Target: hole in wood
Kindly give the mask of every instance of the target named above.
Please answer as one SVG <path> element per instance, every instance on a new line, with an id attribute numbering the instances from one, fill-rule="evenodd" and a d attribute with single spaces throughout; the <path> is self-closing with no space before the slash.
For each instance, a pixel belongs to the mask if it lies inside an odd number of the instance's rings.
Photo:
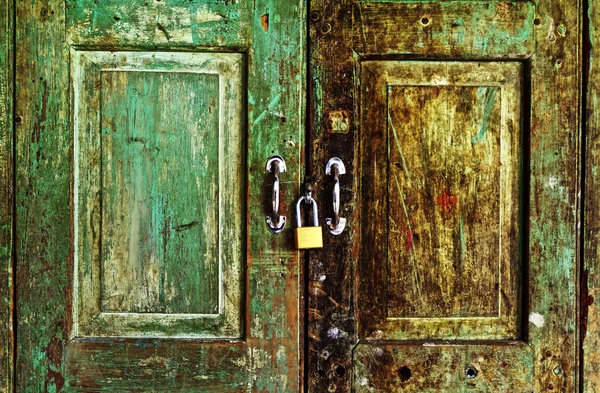
<path id="1" fill-rule="evenodd" d="M 478 373 L 478 372 L 474 367 L 470 366 L 468 366 L 465 371 L 467 379 L 472 379 L 476 377 Z"/>
<path id="2" fill-rule="evenodd" d="M 337 377 L 341 378 L 344 377 L 346 371 L 344 366 L 342 365 L 338 365 L 335 369 L 335 373 Z"/>
<path id="3" fill-rule="evenodd" d="M 408 381 L 411 377 L 412 375 L 412 373 L 409 367 L 405 366 L 403 366 L 398 369 L 398 375 L 401 381 L 404 382 Z"/>

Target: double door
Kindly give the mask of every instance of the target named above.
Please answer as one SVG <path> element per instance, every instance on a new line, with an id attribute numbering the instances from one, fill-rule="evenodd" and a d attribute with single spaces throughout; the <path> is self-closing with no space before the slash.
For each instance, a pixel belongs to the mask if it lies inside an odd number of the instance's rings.
<path id="1" fill-rule="evenodd" d="M 8 37 L 14 40 L 14 96 L 14 164 L 6 215 L 13 217 L 13 279 L 5 298 L 14 298 L 12 331 L 3 337 L 15 361 L 7 360 L 16 392 L 68 391 L 279 392 L 576 392 L 579 376 L 578 235 L 580 178 L 581 10 L 577 2 L 417 1 L 139 0 L 30 0 L 5 9 Z M 295 249 L 296 200 L 310 188 L 318 208 L 324 248 L 299 251 Z"/>

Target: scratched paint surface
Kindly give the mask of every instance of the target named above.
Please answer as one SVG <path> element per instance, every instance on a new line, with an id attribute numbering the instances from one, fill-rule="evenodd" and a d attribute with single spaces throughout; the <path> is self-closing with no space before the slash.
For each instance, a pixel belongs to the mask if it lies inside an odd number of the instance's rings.
<path id="1" fill-rule="evenodd" d="M 495 293 L 499 285 L 500 273 L 498 269 L 500 218 L 500 166 L 501 100 L 498 96 L 499 87 L 440 87 L 436 86 L 416 87 L 390 86 L 388 90 L 388 139 L 390 184 L 388 194 L 390 216 L 388 233 L 389 261 L 388 317 L 491 317 L 499 315 L 498 298 L 493 296 L 479 297 L 478 293 Z M 477 235 L 483 232 L 484 228 L 488 230 L 485 237 Z"/>
<path id="2" fill-rule="evenodd" d="M 390 391 L 455 392 L 459 391 L 572 392 L 578 389 L 577 248 L 580 134 L 579 103 L 580 92 L 581 2 L 454 2 L 432 1 L 382 2 L 312 0 L 310 10 L 311 121 L 310 132 L 313 143 L 311 168 L 319 172 L 333 155 L 343 159 L 348 173 L 341 177 L 341 213 L 348 221 L 343 235 L 325 237 L 323 250 L 311 250 L 309 273 L 309 377 L 311 392 Z M 413 223 L 418 230 L 409 230 L 397 189 L 409 192 L 402 160 L 393 141 L 387 141 L 387 102 L 385 85 L 377 86 L 365 70 L 365 63 L 378 61 L 383 79 L 392 72 L 383 64 L 411 60 L 414 73 L 422 72 L 425 82 L 444 70 L 423 72 L 434 61 L 482 62 L 501 69 L 502 64 L 522 62 L 524 83 L 503 85 L 495 97 L 502 100 L 503 109 L 494 106 L 490 89 L 479 99 L 476 89 L 493 86 L 484 82 L 489 75 L 484 66 L 462 73 L 478 80 L 460 91 L 454 82 L 438 78 L 439 93 L 425 92 L 416 81 L 411 89 L 395 85 L 390 99 L 391 117 L 402 141 L 415 140 L 411 148 L 402 149 L 409 170 L 431 156 L 444 158 L 444 152 L 457 152 L 429 169 L 457 167 L 428 189 L 418 193 L 439 215 Z M 393 312 L 431 315 L 436 312 L 451 315 L 415 328 L 418 318 L 396 318 L 377 328 L 377 321 L 386 321 L 387 300 L 401 292 L 400 288 L 386 289 L 388 251 L 399 279 L 408 277 L 406 304 L 396 301 Z M 510 338 L 517 346 L 510 351 L 499 350 L 493 342 L 480 347 L 499 356 L 493 361 L 487 356 L 478 376 L 466 382 L 464 353 L 481 345 L 468 340 L 479 335 Z M 506 134 L 524 139 L 511 141 L 510 146 L 523 146 L 518 153 L 490 144 L 499 110 L 512 115 L 512 131 L 522 126 L 523 133 L 510 131 Z M 455 135 L 474 147 L 469 152 L 443 128 L 428 132 L 428 122 L 444 111 L 463 120 Z M 494 326 L 491 318 L 469 317 L 461 324 L 456 314 L 490 312 L 500 292 L 502 305 L 512 310 Z M 319 177 L 314 187 L 326 218 L 331 214 L 331 178 Z M 463 172 L 473 159 L 499 157 L 524 158 L 499 166 L 480 166 L 472 175 Z M 433 256 L 424 262 L 439 275 L 430 275 L 423 265 L 410 266 L 407 250 Z M 423 366 L 407 381 L 402 359 L 423 359 Z M 460 260 L 467 271 L 475 251 L 483 256 L 472 260 L 482 267 L 481 271 L 472 269 L 473 281 L 460 277 Z M 465 338 L 465 348 L 447 351 L 439 337 Z M 485 94 L 491 107 L 487 131 L 479 134 L 486 107 Z M 500 276 L 495 276 L 488 254 L 498 250 Z M 511 179 L 505 194 L 487 178 Z M 383 345 L 398 356 L 379 359 L 374 352 Z M 427 348 L 411 348 L 411 336 L 427 341 Z M 448 232 L 429 238 L 432 228 L 442 223 Z M 387 227 L 389 220 L 396 245 L 388 250 Z M 446 142 L 438 149 L 422 152 L 429 141 Z M 514 84 L 512 96 L 522 101 L 513 106 L 504 89 Z M 420 103 L 404 111 L 400 109 L 409 98 Z M 477 204 L 465 209 L 468 196 L 478 197 Z M 397 205 L 387 209 L 388 190 L 396 196 L 389 200 Z M 467 183 L 483 188 L 476 196 Z M 431 292 L 417 293 L 418 282 Z M 462 295 L 462 303 L 454 305 L 450 299 Z M 493 217 L 491 211 L 515 208 Z M 479 107 L 468 109 L 465 96 Z M 387 177 L 387 170 L 398 175 L 399 189 L 393 176 Z M 487 150 L 477 150 L 478 144 L 486 144 Z M 486 177 L 475 183 L 478 172 Z M 496 244 L 487 241 L 488 237 L 498 239 Z M 445 240 L 437 246 L 431 239 Z M 406 123 L 414 126 L 406 133 Z"/>
<path id="3" fill-rule="evenodd" d="M 272 182 L 264 167 L 270 154 L 284 155 L 288 165 L 280 204 L 286 210 L 297 194 L 303 153 L 304 3 L 271 1 L 242 2 L 228 1 L 32 1 L 17 2 L 17 32 L 20 48 L 17 58 L 18 102 L 16 110 L 23 120 L 17 128 L 19 258 L 17 262 L 19 340 L 15 390 L 32 392 L 99 391 L 300 392 L 300 271 L 297 252 L 290 252 L 294 231 L 289 227 L 279 236 L 270 235 L 264 223 Z M 215 311 L 216 283 L 222 284 L 222 305 L 238 319 L 237 328 L 222 318 L 197 313 Z M 231 85 L 240 92 L 227 94 L 227 69 L 235 63 L 240 81 Z M 221 276 L 215 273 L 218 252 L 223 256 Z M 212 61 L 218 66 L 206 72 Z"/>
<path id="4" fill-rule="evenodd" d="M 219 82 L 218 75 L 174 73 L 102 72 L 102 175 L 103 179 L 102 238 L 102 310 L 116 312 L 149 312 L 215 314 L 219 313 L 219 151 Z"/>
<path id="5" fill-rule="evenodd" d="M 361 170 L 376 180 L 363 185 L 363 215 L 376 216 L 380 210 L 387 211 L 387 225 L 369 224 L 363 226 L 365 239 L 373 236 L 388 240 L 377 244 L 378 253 L 365 248 L 364 261 L 359 267 L 359 275 L 365 284 L 358 291 L 360 334 L 373 338 L 414 339 L 451 338 L 462 339 L 485 338 L 518 338 L 519 294 L 519 226 L 520 170 L 523 160 L 520 144 L 522 136 L 520 95 L 523 73 L 519 63 L 396 62 L 371 61 L 363 63 L 363 121 L 371 126 L 362 133 L 361 148 L 364 159 Z"/>

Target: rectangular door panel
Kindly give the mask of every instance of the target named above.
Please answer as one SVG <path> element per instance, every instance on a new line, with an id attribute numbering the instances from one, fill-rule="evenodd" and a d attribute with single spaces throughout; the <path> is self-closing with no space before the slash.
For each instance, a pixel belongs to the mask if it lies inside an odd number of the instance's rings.
<path id="1" fill-rule="evenodd" d="M 361 173 L 373 180 L 362 184 L 362 212 L 369 217 L 385 216 L 388 221 L 368 220 L 363 224 L 363 239 L 369 245 L 359 271 L 358 305 L 360 337 L 375 339 L 450 339 L 518 338 L 520 329 L 520 219 L 519 212 L 521 168 L 525 165 L 521 151 L 522 127 L 521 107 L 522 65 L 518 63 L 395 61 L 364 61 L 361 66 L 361 91 L 362 122 L 367 125 L 361 135 Z"/>
<path id="2" fill-rule="evenodd" d="M 241 337 L 242 281 L 243 188 L 242 73 L 243 56 L 239 54 L 182 54 L 162 52 L 77 52 L 73 53 L 73 100 L 75 151 L 74 181 L 78 204 L 75 216 L 79 223 L 75 234 L 78 244 L 75 266 L 78 270 L 74 336 L 172 336 Z"/>

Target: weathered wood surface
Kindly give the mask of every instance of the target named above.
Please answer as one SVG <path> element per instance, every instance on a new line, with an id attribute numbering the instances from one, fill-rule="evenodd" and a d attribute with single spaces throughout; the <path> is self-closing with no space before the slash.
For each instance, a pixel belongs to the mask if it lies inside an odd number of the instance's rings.
<path id="1" fill-rule="evenodd" d="M 75 342 L 68 345 L 74 349 L 67 352 L 67 365 L 72 390 L 91 392 L 113 391 L 142 392 L 246 392 L 250 390 L 249 360 L 245 346 L 241 343 L 232 345 L 219 343 L 209 345 L 200 342 L 184 343 L 173 342 L 165 343 L 137 340 L 106 343 L 90 342 Z"/>
<path id="2" fill-rule="evenodd" d="M 356 2 L 353 8 L 354 17 L 352 43 L 354 50 L 363 56 L 378 55 L 417 55 L 428 58 L 437 58 L 444 57 L 456 59 L 463 57 L 476 58 L 505 57 L 515 59 L 524 59 L 535 51 L 535 41 L 531 39 L 535 25 L 531 23 L 535 14 L 535 5 L 531 2 L 447 2 L 443 1 L 417 2 L 408 1 L 399 3 L 390 2 L 382 6 L 375 2 Z"/>
<path id="3" fill-rule="evenodd" d="M 242 55 L 197 53 L 74 51 L 72 56 L 75 156 L 74 181 L 77 199 L 76 222 L 76 312 L 74 336 L 143 336 L 151 333 L 178 336 L 241 338 L 244 178 L 242 120 Z"/>
<path id="4" fill-rule="evenodd" d="M 520 339 L 519 315 L 521 311 L 520 288 L 520 224 L 519 215 L 522 120 L 521 107 L 522 66 L 514 62 L 363 61 L 361 72 L 361 122 L 367 126 L 360 130 L 361 173 L 368 182 L 362 182 L 360 212 L 365 217 L 373 217 L 362 222 L 363 253 L 358 267 L 357 308 L 360 337 L 376 339 Z"/>
<path id="5" fill-rule="evenodd" d="M 358 154 L 359 137 L 363 126 L 359 121 L 360 63 L 366 60 L 481 60 L 485 61 L 526 60 L 526 78 L 522 88 L 526 110 L 531 114 L 522 118 L 525 131 L 521 186 L 525 191 L 521 221 L 525 230 L 521 253 L 526 269 L 524 273 L 523 310 L 531 322 L 524 321 L 521 339 L 533 349 L 533 391 L 576 391 L 578 384 L 578 322 L 577 284 L 578 272 L 577 243 L 579 210 L 580 96 L 581 1 L 467 3 L 463 2 L 413 2 L 400 4 L 372 2 L 340 2 L 328 0 L 313 0 L 311 4 L 309 102 L 311 106 L 310 135 L 313 147 L 310 171 L 320 173 L 331 156 L 338 156 L 344 161 L 348 174 L 341 177 L 342 194 L 341 209 L 348 222 L 344 234 L 337 237 L 325 236 L 323 251 L 311 251 L 309 274 L 309 379 L 312 392 L 350 392 L 353 372 L 352 349 L 358 339 L 354 305 L 360 295 L 355 292 L 356 264 L 365 262 L 360 247 L 374 245 L 360 238 L 360 224 L 375 218 L 362 214 L 360 201 L 361 189 L 377 179 L 359 171 L 361 159 Z M 326 218 L 331 212 L 331 179 L 320 175 L 314 187 Z M 387 217 L 387 211 L 380 211 L 377 217 Z"/>
<path id="6" fill-rule="evenodd" d="M 196 46 L 222 48 L 229 50 L 243 50 L 252 44 L 252 37 L 255 20 L 250 20 L 249 16 L 253 13 L 252 2 L 211 0 L 199 1 L 178 0 L 164 1 L 137 0 L 129 1 L 115 0 L 103 1 L 100 7 L 96 0 L 67 0 L 73 10 L 66 15 L 70 42 L 75 45 L 90 46 L 112 46 L 153 47 L 167 45 L 173 47 L 191 47 Z"/>
<path id="7" fill-rule="evenodd" d="M 416 344 L 401 346 L 386 344 L 360 344 L 354 351 L 355 360 L 354 391 L 358 393 L 375 392 L 398 392 L 431 393 L 441 392 L 482 393 L 531 393 L 533 389 L 533 352 L 525 343 L 509 344 L 505 343 L 497 344 L 454 344 L 446 342 L 437 345 L 425 344 Z"/>
<path id="8" fill-rule="evenodd" d="M 14 9 L 11 2 L 1 2 L 0 7 L 0 322 L 0 392 L 5 393 L 12 392 L 13 353 L 14 336 L 13 331 L 13 286 L 12 263 L 13 239 L 12 233 L 13 221 L 13 120 L 13 48 L 13 23 Z"/>
<path id="9" fill-rule="evenodd" d="M 304 77 L 304 3 L 269 0 L 252 2 L 190 1 L 119 1 L 101 2 L 82 0 L 41 2 L 29 0 L 17 2 L 17 39 L 21 45 L 17 59 L 17 114 L 22 120 L 17 129 L 18 190 L 17 203 L 18 258 L 17 263 L 19 340 L 16 390 L 36 392 L 81 391 L 219 391 L 296 392 L 300 390 L 300 271 L 297 252 L 292 250 L 293 230 L 291 225 L 279 236 L 268 233 L 264 222 L 273 178 L 264 171 L 268 156 L 280 153 L 286 160 L 289 171 L 282 175 L 281 209 L 287 212 L 298 192 L 303 153 Z M 74 280 L 75 231 L 74 140 L 72 102 L 75 98 L 69 68 L 74 52 L 86 50 L 118 53 L 127 50 L 186 52 L 243 52 L 244 109 L 243 146 L 246 152 L 241 158 L 245 168 L 238 189 L 244 193 L 242 261 L 243 281 L 243 336 L 240 340 L 200 341 L 176 335 L 169 339 L 147 337 L 156 335 L 148 330 L 140 338 L 130 339 L 88 337 L 72 339 Z M 171 151 L 175 173 L 185 174 L 180 162 L 191 155 L 166 143 L 163 155 Z M 105 102 L 104 111 L 117 110 L 118 102 Z M 114 81 L 104 78 L 98 88 L 109 86 Z M 178 94 L 177 101 L 183 105 L 186 95 Z M 149 109 L 158 103 L 130 108 Z M 179 81 L 172 80 L 169 85 L 175 89 Z M 130 87 L 143 82 L 128 80 Z M 106 215 L 117 205 L 108 204 Z M 138 124 L 130 116 L 128 126 Z M 127 155 L 122 151 L 108 149 L 116 154 Z M 131 191 L 135 182 L 123 186 Z M 177 130 L 183 138 L 186 130 Z M 210 193 L 208 186 L 200 191 Z M 183 108 L 178 113 L 187 116 Z"/>
<path id="10" fill-rule="evenodd" d="M 584 31 L 584 44 L 589 56 L 584 61 L 586 105 L 586 118 L 585 151 L 585 193 L 583 219 L 583 236 L 584 240 L 583 269 L 581 280 L 581 334 L 583 355 L 582 359 L 583 393 L 594 393 L 600 391 L 600 191 L 600 72 L 600 58 L 596 49 L 600 46 L 600 1 L 589 1 L 587 11 L 588 31 Z"/>
<path id="11" fill-rule="evenodd" d="M 529 63 L 531 85 L 529 137 L 529 189 L 528 244 L 528 290 L 526 294 L 529 319 L 527 341 L 534 351 L 534 391 L 577 391 L 579 384 L 579 338 L 577 282 L 579 275 L 578 240 L 580 181 L 581 125 L 580 119 L 581 95 L 581 59 L 582 1 L 541 1 L 536 3 L 536 17 L 541 22 L 533 28 L 536 50 Z"/>

